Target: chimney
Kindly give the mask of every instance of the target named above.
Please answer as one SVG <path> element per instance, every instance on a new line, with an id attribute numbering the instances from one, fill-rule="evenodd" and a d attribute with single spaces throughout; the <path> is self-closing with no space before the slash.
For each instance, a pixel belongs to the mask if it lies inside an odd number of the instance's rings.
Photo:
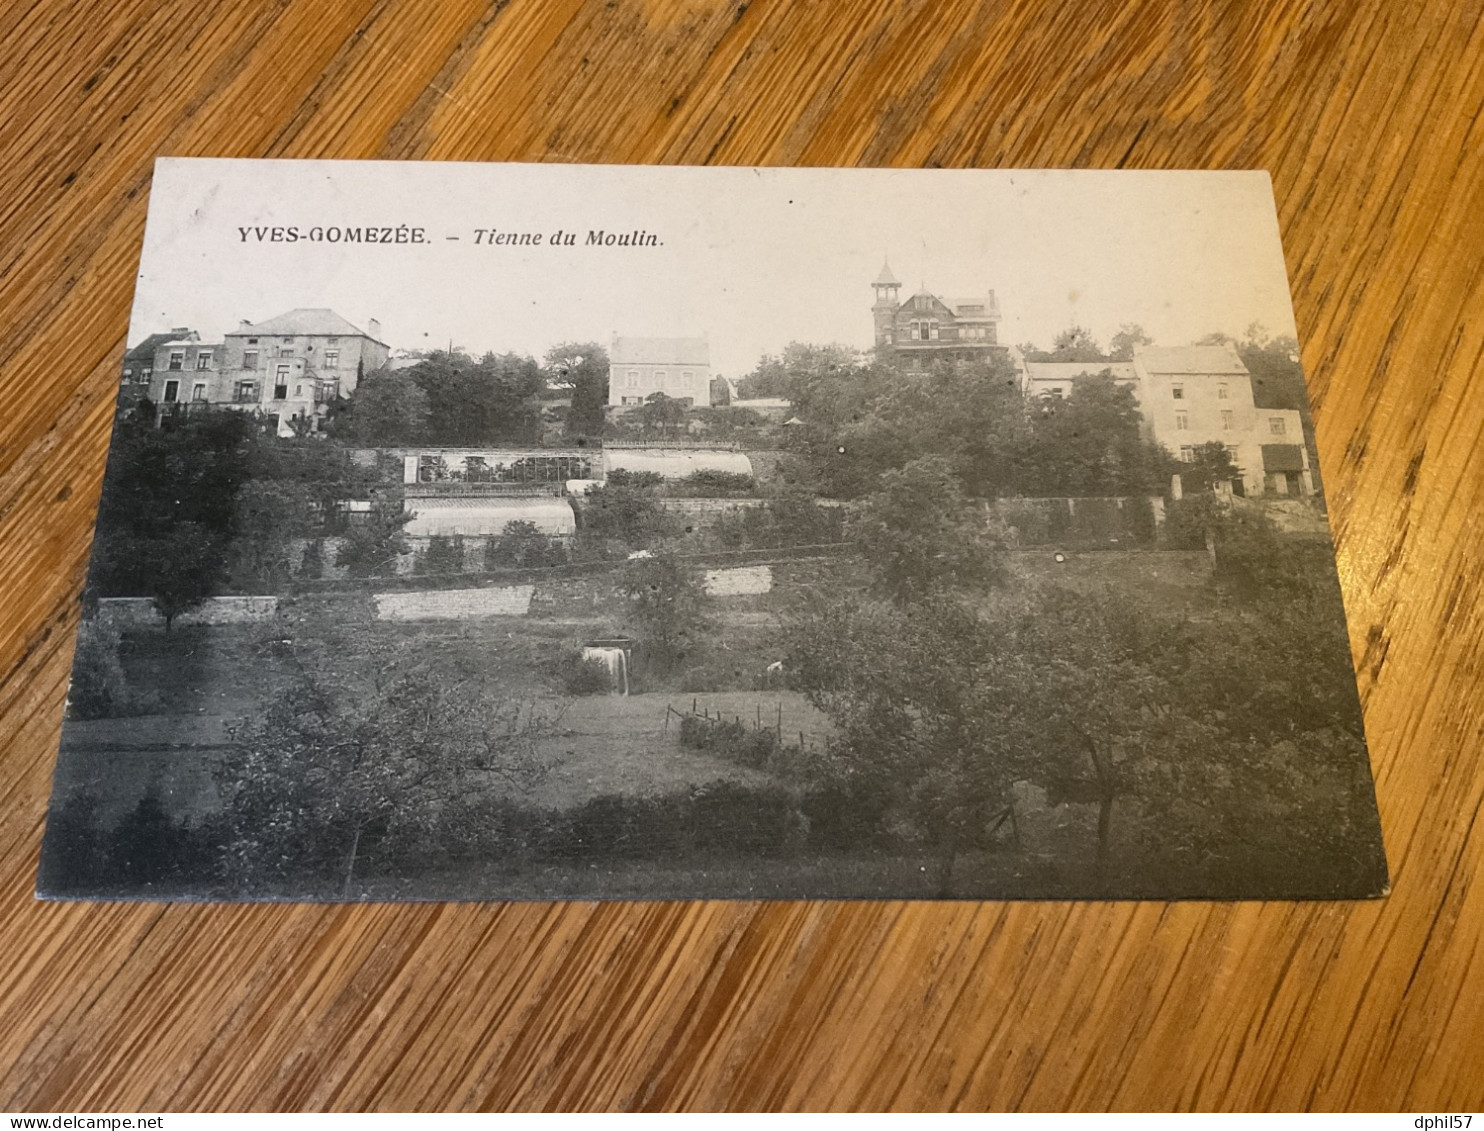
<path id="1" fill-rule="evenodd" d="M 243 319 L 239 321 L 239 332 L 247 332 L 251 327 L 252 324 L 249 320 Z"/>
<path id="2" fill-rule="evenodd" d="M 381 327 L 379 320 L 375 318 L 369 318 L 367 324 L 367 333 L 370 338 L 380 341 Z"/>

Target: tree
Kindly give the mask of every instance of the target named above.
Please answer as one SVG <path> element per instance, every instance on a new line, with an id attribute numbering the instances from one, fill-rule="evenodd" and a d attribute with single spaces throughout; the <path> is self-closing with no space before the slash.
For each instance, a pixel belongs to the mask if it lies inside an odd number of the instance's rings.
<path id="1" fill-rule="evenodd" d="M 847 531 L 872 569 L 877 590 L 902 605 L 944 591 L 985 588 L 998 582 L 1002 573 L 997 547 L 988 538 L 982 513 L 966 498 L 947 458 L 929 455 L 882 475 L 880 489 L 856 504 Z"/>
<path id="2" fill-rule="evenodd" d="M 617 539 L 634 549 L 650 547 L 672 530 L 676 524 L 647 486 L 631 486 L 617 480 L 616 475 L 611 475 L 605 486 L 592 489 L 582 503 L 579 515 L 581 533 L 584 538 Z"/>
<path id="3" fill-rule="evenodd" d="M 1170 459 L 1161 448 L 1143 437 L 1140 408 L 1131 388 L 1118 383 L 1107 370 L 1074 378 L 1071 393 L 1066 399 L 1043 401 L 1031 417 L 1031 440 L 1022 450 L 1015 480 L 1020 493 L 1031 495 L 1080 497 L 1161 493 L 1171 469 Z"/>
<path id="4" fill-rule="evenodd" d="M 372 506 L 364 521 L 351 524 L 346 530 L 336 551 L 336 565 L 346 568 L 352 577 L 361 578 L 390 576 L 395 573 L 398 559 L 410 549 L 403 529 L 415 516 L 414 512 L 403 511 L 401 497 L 388 493 L 373 499 Z"/>
<path id="5" fill-rule="evenodd" d="M 348 443 L 379 447 L 419 443 L 426 437 L 430 412 L 428 395 L 410 369 L 393 371 L 383 368 L 362 376 L 350 397 L 337 405 L 331 419 L 331 430 L 336 437 Z"/>
<path id="6" fill-rule="evenodd" d="M 548 350 L 543 360 L 543 367 L 553 385 L 562 383 L 571 385 L 571 408 L 566 421 L 567 434 L 578 437 L 597 437 L 603 433 L 604 415 L 609 395 L 610 363 L 606 350 L 596 342 L 564 342 Z"/>
<path id="7" fill-rule="evenodd" d="M 291 641 L 300 678 L 260 716 L 247 720 L 214 770 L 224 799 L 223 873 L 232 890 L 311 892 L 349 897 L 357 894 L 356 875 L 363 862 L 392 844 L 425 844 L 443 808 L 479 795 L 496 798 L 530 789 L 546 772 L 538 742 L 551 732 L 560 709 L 539 710 L 502 697 L 494 685 L 480 675 L 437 670 L 432 657 L 413 655 L 376 623 L 369 599 L 354 609 L 305 600 L 285 614 L 276 634 Z"/>
<path id="8" fill-rule="evenodd" d="M 1075 323 L 1056 336 L 1048 360 L 1056 362 L 1095 362 L 1108 360 L 1089 329 Z"/>
<path id="9" fill-rule="evenodd" d="M 1216 484 L 1240 481 L 1241 469 L 1237 468 L 1227 447 L 1219 441 L 1212 441 L 1195 446 L 1190 460 L 1179 465 L 1183 493 L 1209 492 Z"/>
<path id="10" fill-rule="evenodd" d="M 170 632 L 176 617 L 199 608 L 209 598 L 215 594 L 225 572 L 226 554 L 223 540 L 199 523 L 183 522 L 177 524 L 165 537 L 150 544 L 149 551 L 161 555 L 151 563 L 153 569 L 152 604 L 164 619 L 166 632 Z M 146 553 L 145 546 L 136 547 L 136 553 Z"/>
<path id="11" fill-rule="evenodd" d="M 505 524 L 499 537 L 487 539 L 485 551 L 485 569 L 512 568 L 536 568 L 561 564 L 565 558 L 562 547 L 551 538 L 541 533 L 533 521 L 513 520 Z"/>
<path id="12" fill-rule="evenodd" d="M 89 588 L 100 596 L 149 596 L 174 609 L 166 621 L 215 592 L 226 578 L 227 547 L 235 532 L 238 493 L 249 477 L 254 425 L 244 413 L 208 411 L 159 429 L 137 419 L 119 421 L 110 455 L 98 520 Z"/>
<path id="13" fill-rule="evenodd" d="M 634 414 L 636 418 L 646 430 L 655 430 L 665 433 L 672 427 L 683 422 L 686 416 L 686 407 L 685 402 L 658 391 L 648 395 Z"/>
<path id="14" fill-rule="evenodd" d="M 541 435 L 541 418 L 536 396 L 545 386 L 546 376 L 533 358 L 521 355 L 487 353 L 477 361 L 462 352 L 437 351 L 404 372 L 425 392 L 428 403 L 427 441 L 459 447 L 496 443 L 535 443 Z"/>
<path id="15" fill-rule="evenodd" d="M 1109 353 L 1112 360 L 1127 362 L 1132 359 L 1137 348 L 1153 344 L 1153 339 L 1146 334 L 1140 325 L 1133 323 L 1123 323 L 1110 340 Z"/>
<path id="16" fill-rule="evenodd" d="M 618 587 L 629 600 L 628 619 L 636 630 L 643 645 L 646 659 L 662 672 L 669 670 L 683 659 L 687 649 L 705 627 L 706 596 L 700 573 L 669 554 L 630 561 L 620 575 Z"/>

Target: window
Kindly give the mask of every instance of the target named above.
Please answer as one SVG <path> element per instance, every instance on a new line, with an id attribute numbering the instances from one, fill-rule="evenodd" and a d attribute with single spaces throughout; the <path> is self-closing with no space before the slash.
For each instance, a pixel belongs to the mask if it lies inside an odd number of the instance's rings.
<path id="1" fill-rule="evenodd" d="M 294 349 L 290 346 L 281 346 L 278 350 L 278 357 L 294 357 Z"/>
<path id="2" fill-rule="evenodd" d="M 1223 430 L 1231 430 L 1234 426 L 1234 413 L 1230 410 L 1221 410 L 1221 423 Z"/>
<path id="3" fill-rule="evenodd" d="M 918 295 L 914 297 L 914 309 L 921 311 L 929 311 L 933 309 L 933 303 L 931 297 L 926 295 Z"/>
<path id="4" fill-rule="evenodd" d="M 628 386 L 631 388 L 637 388 L 640 383 L 640 372 L 637 370 L 630 370 L 628 373 Z"/>
<path id="5" fill-rule="evenodd" d="M 338 368 L 339 362 L 339 350 L 326 350 L 323 356 L 324 358 L 323 364 L 325 368 L 330 369 Z"/>
<path id="6" fill-rule="evenodd" d="M 133 370 L 129 367 L 125 367 L 123 370 L 123 377 L 126 379 L 132 379 L 133 375 Z"/>
<path id="7" fill-rule="evenodd" d="M 249 350 L 244 352 L 243 359 L 243 368 L 249 370 L 256 370 L 258 367 L 259 351 L 255 350 Z"/>
<path id="8" fill-rule="evenodd" d="M 203 403 L 207 400 L 206 393 L 207 385 L 203 382 L 198 382 L 193 385 L 192 400 L 193 403 Z"/>
<path id="9" fill-rule="evenodd" d="M 1226 445 L 1226 451 L 1234 466 L 1238 458 L 1239 450 L 1236 445 Z"/>
<path id="10" fill-rule="evenodd" d="M 1270 431 L 1272 435 L 1281 436 L 1286 434 L 1286 424 L 1283 418 L 1275 417 L 1270 419 Z"/>
<path id="11" fill-rule="evenodd" d="M 295 384 L 295 397 L 302 397 L 303 393 L 303 388 L 302 384 Z"/>
<path id="12" fill-rule="evenodd" d="M 1180 448 L 1180 460 L 1187 463 L 1194 463 L 1195 459 L 1195 448 L 1191 445 L 1185 445 Z"/>
<path id="13" fill-rule="evenodd" d="M 939 327 L 936 321 L 928 323 L 931 338 L 935 340 L 939 338 Z"/>
<path id="14" fill-rule="evenodd" d="M 1229 390 L 1227 384 L 1220 384 L 1218 387 L 1218 399 L 1228 399 Z"/>
<path id="15" fill-rule="evenodd" d="M 196 368 L 198 371 L 209 370 L 211 367 L 211 356 L 210 352 L 198 352 L 196 358 Z"/>
<path id="16" fill-rule="evenodd" d="M 169 354 L 168 369 L 172 371 L 178 371 L 183 369 L 184 361 L 184 351 L 173 351 Z"/>
<path id="17" fill-rule="evenodd" d="M 1182 385 L 1174 385 L 1172 388 L 1172 397 L 1177 400 L 1184 399 L 1184 389 Z"/>
<path id="18" fill-rule="evenodd" d="M 282 342 L 285 344 L 292 344 L 295 339 L 291 336 L 287 336 L 282 338 Z"/>
<path id="19" fill-rule="evenodd" d="M 170 380 L 165 383 L 163 399 L 164 403 L 173 403 L 177 402 L 180 382 L 177 380 Z"/>
<path id="20" fill-rule="evenodd" d="M 252 345 L 257 345 L 259 341 L 257 337 L 247 338 L 247 344 Z"/>
<path id="21" fill-rule="evenodd" d="M 327 347 L 337 347 L 339 344 L 339 337 L 328 337 L 326 343 Z"/>
<path id="22" fill-rule="evenodd" d="M 1064 387 L 1053 387 L 1048 391 L 1051 398 L 1059 400 L 1064 398 Z"/>
<path id="23" fill-rule="evenodd" d="M 291 366 L 281 364 L 276 367 L 274 394 L 274 400 L 282 400 L 287 398 L 287 383 Z"/>
<path id="24" fill-rule="evenodd" d="M 256 403 L 258 394 L 256 381 L 237 381 L 234 391 L 234 402 L 239 403 Z"/>
<path id="25" fill-rule="evenodd" d="M 656 387 L 664 387 L 664 373 L 660 370 L 654 370 L 652 375 L 653 381 Z"/>
<path id="26" fill-rule="evenodd" d="M 1177 430 L 1188 430 L 1188 414 L 1184 412 L 1177 412 L 1175 415 L 1175 426 Z"/>

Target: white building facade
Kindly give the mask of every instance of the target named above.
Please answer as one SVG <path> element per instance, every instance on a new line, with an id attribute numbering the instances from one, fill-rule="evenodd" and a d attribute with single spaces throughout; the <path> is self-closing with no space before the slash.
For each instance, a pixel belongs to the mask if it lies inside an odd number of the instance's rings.
<path id="1" fill-rule="evenodd" d="M 641 406 L 649 396 L 658 392 L 694 406 L 709 406 L 711 373 L 707 338 L 646 338 L 613 336 L 610 346 L 609 406 Z"/>
<path id="2" fill-rule="evenodd" d="M 1131 387 L 1139 404 L 1145 435 L 1182 460 L 1193 462 L 1197 448 L 1210 443 L 1223 444 L 1241 475 L 1241 485 L 1248 496 L 1311 496 L 1315 491 L 1300 412 L 1256 407 L 1250 374 L 1233 345 L 1211 346 L 1136 348 L 1132 361 L 1080 363 L 1020 361 L 1023 392 L 1034 400 L 1056 400 L 1070 395 L 1077 377 L 1109 372 L 1116 382 Z"/>

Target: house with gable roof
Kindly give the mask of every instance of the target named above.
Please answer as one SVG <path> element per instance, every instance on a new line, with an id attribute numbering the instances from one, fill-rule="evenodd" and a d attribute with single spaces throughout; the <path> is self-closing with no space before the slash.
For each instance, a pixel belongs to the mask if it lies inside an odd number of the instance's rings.
<path id="1" fill-rule="evenodd" d="M 886 262 L 872 285 L 876 297 L 872 308 L 876 347 L 893 351 L 915 370 L 935 360 L 968 360 L 988 354 L 1007 354 L 1007 348 L 998 343 L 998 325 L 1002 317 L 994 290 L 971 296 L 943 296 L 922 290 L 903 301 L 899 299 L 901 285 Z"/>
<path id="2" fill-rule="evenodd" d="M 708 340 L 704 337 L 653 338 L 645 337 L 623 337 L 614 335 L 610 345 L 609 406 L 641 406 L 649 396 L 657 392 L 695 406 L 709 406 L 711 396 L 711 376 Z"/>
<path id="3" fill-rule="evenodd" d="M 1194 461 L 1197 448 L 1210 443 L 1221 443 L 1242 475 L 1241 487 L 1246 495 L 1310 496 L 1315 489 L 1299 411 L 1260 408 L 1255 405 L 1250 372 L 1234 347 L 1229 344 L 1136 348 L 1131 362 L 1038 362 L 1023 359 L 1017 350 L 1012 354 L 1021 372 L 1021 387 L 1028 400 L 1045 404 L 1070 396 L 1077 378 L 1106 373 L 1120 384 L 1131 388 L 1138 403 L 1145 435 L 1185 462 Z"/>
<path id="4" fill-rule="evenodd" d="M 362 374 L 384 366 L 391 351 L 381 339 L 379 322 L 370 319 L 364 331 L 329 308 L 298 308 L 259 323 L 243 322 L 219 343 L 201 343 L 193 332 L 188 339 L 173 334 L 155 345 L 152 370 L 147 381 L 148 397 L 162 409 L 172 405 L 212 405 L 262 413 L 284 435 L 293 434 L 292 422 L 297 416 L 312 430 L 332 399 L 352 392 Z"/>

